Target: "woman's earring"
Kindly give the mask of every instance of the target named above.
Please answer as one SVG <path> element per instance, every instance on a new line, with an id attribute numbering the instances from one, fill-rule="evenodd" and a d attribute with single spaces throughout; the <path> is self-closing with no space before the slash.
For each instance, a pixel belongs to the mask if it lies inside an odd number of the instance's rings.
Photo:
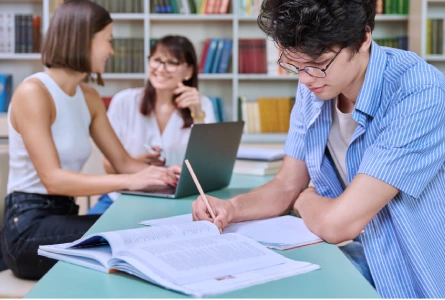
<path id="1" fill-rule="evenodd" d="M 189 79 L 189 77 L 186 77 L 185 76 L 184 81 L 188 81 Z"/>

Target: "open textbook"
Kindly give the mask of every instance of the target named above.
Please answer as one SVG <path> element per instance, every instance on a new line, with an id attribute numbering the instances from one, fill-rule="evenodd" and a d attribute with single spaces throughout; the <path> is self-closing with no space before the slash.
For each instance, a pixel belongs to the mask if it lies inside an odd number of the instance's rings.
<path id="1" fill-rule="evenodd" d="M 237 233 L 221 234 L 215 225 L 207 221 L 200 221 L 187 223 L 105 232 L 86 236 L 72 243 L 40 246 L 37 254 L 100 271 L 111 273 L 116 270 L 125 272 L 162 287 L 197 297 L 218 294 L 319 269 L 319 265 L 291 260 L 263 246 L 249 238 Z"/>
<path id="2" fill-rule="evenodd" d="M 223 233 L 238 233 L 247 236 L 264 245 L 272 249 L 281 250 L 285 250 L 322 242 L 323 240 L 309 230 L 302 219 L 291 215 L 286 215 L 267 219 L 241 222 L 237 223 L 231 223 L 224 229 Z M 139 224 L 150 226 L 155 226 L 173 224 L 189 223 L 193 221 L 191 213 L 177 216 L 159 219 L 149 220 L 139 222 Z"/>

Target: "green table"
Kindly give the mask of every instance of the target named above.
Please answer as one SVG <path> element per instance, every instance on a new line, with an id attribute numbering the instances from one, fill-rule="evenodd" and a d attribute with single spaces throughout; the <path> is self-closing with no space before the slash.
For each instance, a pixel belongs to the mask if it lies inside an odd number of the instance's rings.
<path id="1" fill-rule="evenodd" d="M 375 298 L 380 297 L 366 280 L 354 267 L 336 246 L 324 243 L 278 252 L 289 258 L 302 261 L 306 261 L 320 265 L 322 269 L 315 271 L 220 295 L 217 298 L 352 298 Z M 36 285 L 26 297 L 31 298 L 177 298 L 186 296 L 148 283 L 135 277 L 121 273 L 107 274 L 62 262 L 58 262 Z M 143 220 L 159 218 L 183 214 L 191 212 L 191 203 L 197 196 L 180 199 L 168 199 L 122 195 L 87 233 L 133 228 L 138 227 L 137 222 Z M 246 192 L 268 181 L 272 177 L 234 175 L 228 188 L 208 194 L 226 199 L 238 194 Z"/>

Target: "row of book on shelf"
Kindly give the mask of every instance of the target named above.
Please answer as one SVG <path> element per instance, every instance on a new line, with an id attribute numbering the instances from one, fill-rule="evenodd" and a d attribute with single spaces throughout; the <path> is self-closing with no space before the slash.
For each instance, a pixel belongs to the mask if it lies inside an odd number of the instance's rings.
<path id="1" fill-rule="evenodd" d="M 112 42 L 113 47 L 114 51 L 114 56 L 110 57 L 107 62 L 105 69 L 105 73 L 144 73 L 144 67 L 146 63 L 144 56 L 144 38 L 114 38 Z"/>
<path id="2" fill-rule="evenodd" d="M 111 13 L 142 13 L 144 12 L 143 5 L 143 0 L 128 0 L 122 1 L 124 0 L 90 0 L 102 6 L 108 11 Z"/>
<path id="3" fill-rule="evenodd" d="M 39 15 L 25 14 L 18 14 L 11 12 L 0 12 L 0 53 L 36 53 L 40 52 L 40 47 L 41 35 L 40 31 L 41 25 L 41 19 Z"/>
<path id="4" fill-rule="evenodd" d="M 151 0 L 151 11 L 157 13 L 184 14 L 227 14 L 230 9 L 230 0 Z"/>
<path id="5" fill-rule="evenodd" d="M 205 40 L 198 69 L 200 73 L 227 73 L 229 69 L 232 53 L 232 45 L 233 43 L 231 39 L 209 38 Z"/>
<path id="6" fill-rule="evenodd" d="M 295 75 L 286 71 L 277 64 L 277 60 L 279 59 L 281 51 L 272 40 L 266 39 L 239 39 L 239 40 L 238 74 L 257 74 L 280 75 Z"/>
<path id="7" fill-rule="evenodd" d="M 378 45 L 387 47 L 396 48 L 404 50 L 408 50 L 408 37 L 406 36 L 397 36 L 399 37 L 391 38 L 375 38 L 373 39 Z"/>
<path id="8" fill-rule="evenodd" d="M 265 39 L 239 39 L 239 49 L 238 70 L 239 74 L 258 74 L 281 75 L 292 75 L 279 66 L 277 62 L 280 55 L 280 49 L 276 47 L 273 41 Z M 144 73 L 144 40 L 141 38 L 117 38 L 113 40 L 114 56 L 108 60 L 105 73 Z M 231 63 L 233 42 L 232 39 L 222 38 L 207 38 L 204 42 L 198 69 L 200 73 L 228 73 L 231 69 Z M 408 42 L 407 36 L 400 36 L 393 38 L 388 38 L 374 39 L 379 45 L 407 50 Z M 157 38 L 151 38 L 150 42 L 151 47 L 155 42 Z"/>
<path id="9" fill-rule="evenodd" d="M 445 19 L 436 19 L 428 18 L 426 26 L 426 55 L 441 55 L 445 54 L 445 41 L 444 37 L 445 29 Z"/>
<path id="10" fill-rule="evenodd" d="M 407 15 L 409 11 L 409 0 L 377 0 L 376 3 L 376 13 L 379 14 L 402 14 Z"/>
<path id="11" fill-rule="evenodd" d="M 257 101 L 248 101 L 245 96 L 238 97 L 238 120 L 242 120 L 245 122 L 244 133 L 287 133 L 289 129 L 290 114 L 295 100 L 293 97 L 260 97 L 255 100 Z"/>
<path id="12" fill-rule="evenodd" d="M 239 46 L 238 69 L 238 74 L 258 74 L 281 75 L 289 75 L 289 73 L 280 67 L 277 63 L 280 53 L 280 49 L 276 47 L 273 41 L 265 39 L 238 39 Z M 199 73 L 226 73 L 230 71 L 233 41 L 230 39 L 209 38 L 205 40 L 202 50 L 199 68 Z"/>

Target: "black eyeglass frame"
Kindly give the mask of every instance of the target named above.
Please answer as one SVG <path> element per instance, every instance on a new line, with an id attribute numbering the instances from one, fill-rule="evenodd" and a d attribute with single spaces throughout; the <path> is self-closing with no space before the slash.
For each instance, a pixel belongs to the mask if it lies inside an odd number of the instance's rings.
<path id="1" fill-rule="evenodd" d="M 170 71 L 167 69 L 167 65 L 168 61 L 164 61 L 160 60 L 159 65 L 155 68 L 153 69 L 158 69 L 162 64 L 163 66 L 165 71 L 167 71 L 169 73 L 175 73 L 178 69 L 182 63 L 181 62 L 177 62 L 177 64 L 175 64 L 175 68 L 176 67 L 174 71 Z M 149 66 L 150 64 L 151 58 L 154 58 L 150 55 L 146 58 L 148 58 Z"/>
<path id="2" fill-rule="evenodd" d="M 336 54 L 323 69 L 318 67 L 312 66 L 307 66 L 302 69 L 290 63 L 280 62 L 281 58 L 283 54 L 283 51 L 281 51 L 279 58 L 276 63 L 285 70 L 294 74 L 299 74 L 299 72 L 304 71 L 309 75 L 316 78 L 324 78 L 327 76 L 326 71 L 333 62 L 344 48 L 341 48 Z M 321 71 L 324 75 L 323 77 L 316 76 L 309 73 L 306 69 L 307 68 L 317 69 Z M 295 68 L 296 71 L 293 70 L 284 66 L 284 64 L 290 65 Z"/>

